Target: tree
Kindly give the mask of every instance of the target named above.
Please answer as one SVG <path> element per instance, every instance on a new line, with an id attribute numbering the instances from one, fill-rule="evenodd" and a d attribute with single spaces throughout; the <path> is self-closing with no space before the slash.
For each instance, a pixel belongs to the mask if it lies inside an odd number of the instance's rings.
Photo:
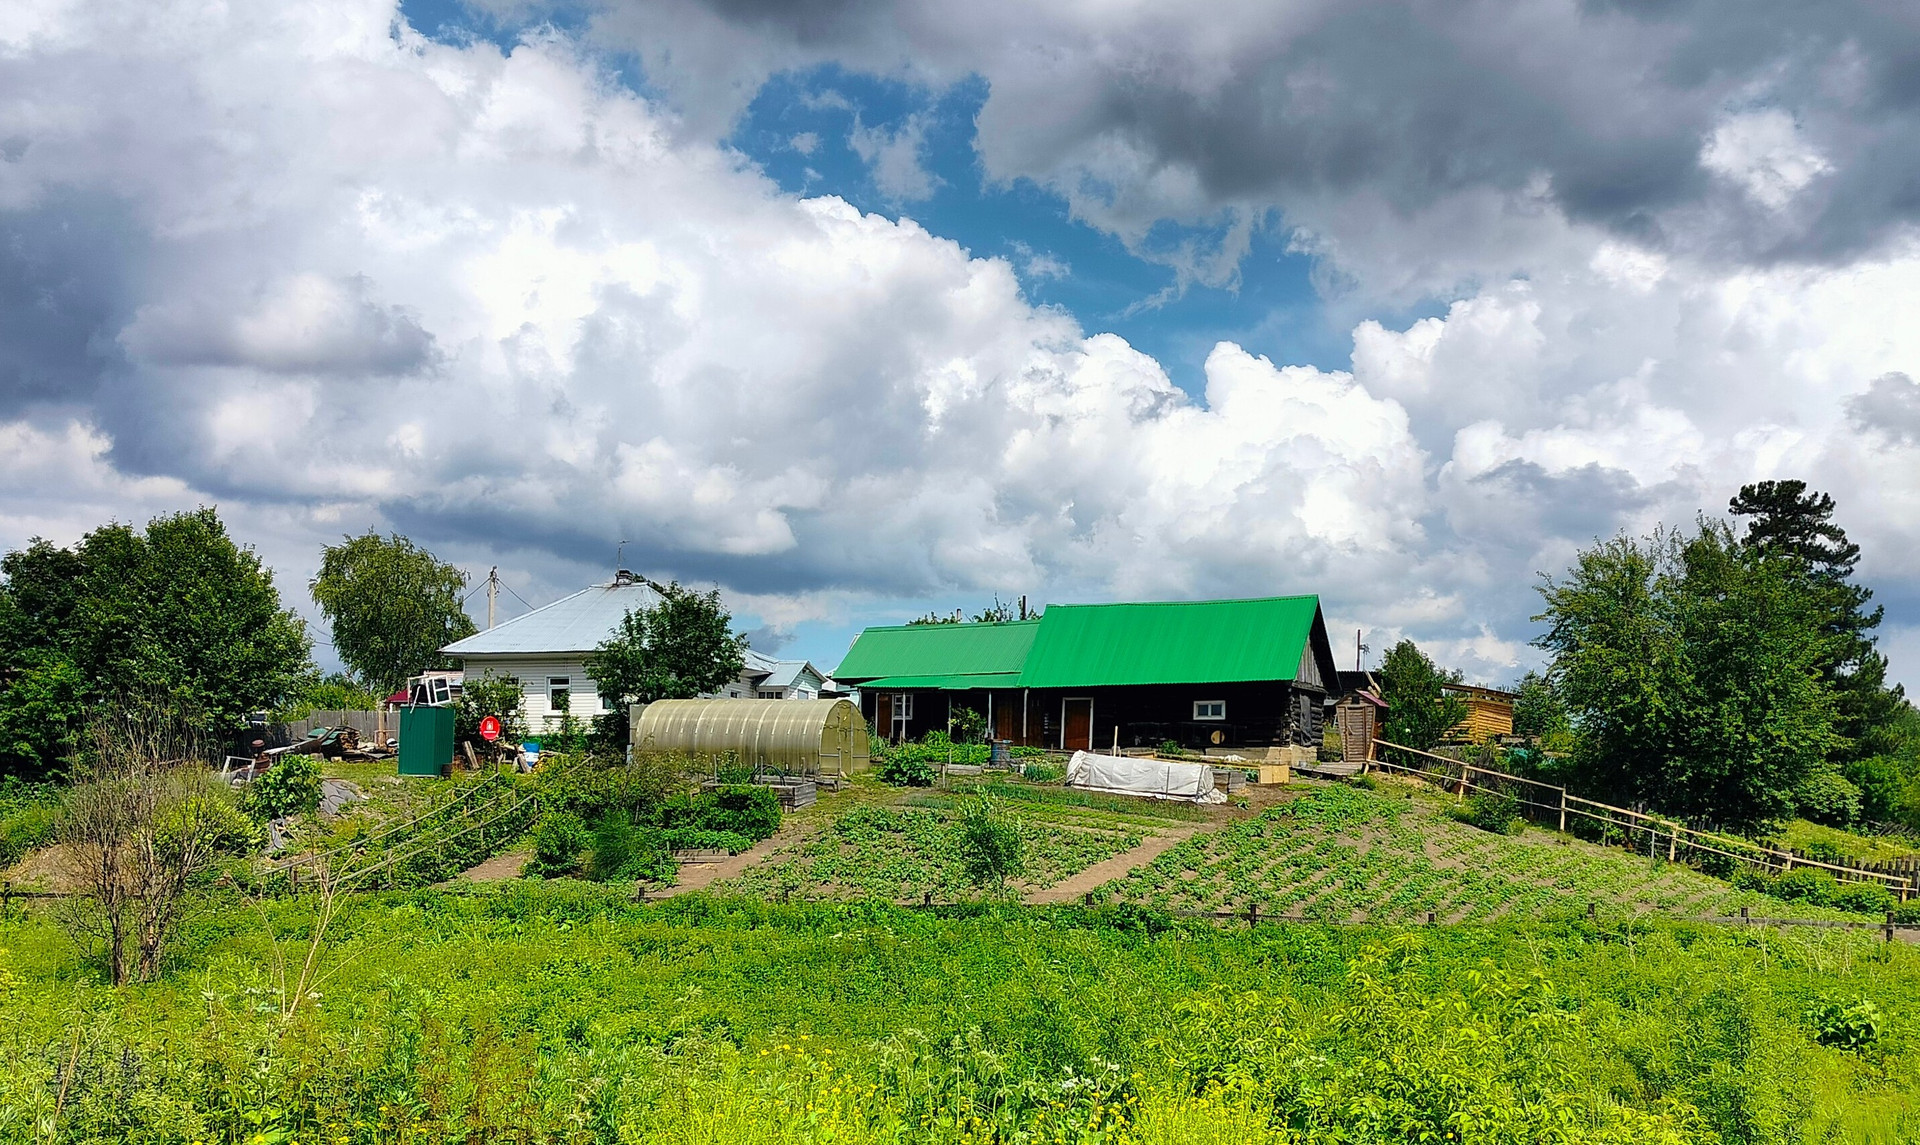
<path id="1" fill-rule="evenodd" d="M 585 664 L 603 701 L 617 718 L 624 721 L 628 704 L 664 699 L 689 698 L 716 691 L 739 677 L 745 666 L 746 637 L 731 631 L 731 614 L 724 608 L 717 589 L 702 593 L 675 583 L 653 586 L 661 597 L 657 604 L 628 611 L 614 635 L 599 645 Z"/>
<path id="2" fill-rule="evenodd" d="M 1379 671 L 1384 700 L 1388 705 L 1384 738 L 1403 747 L 1429 751 L 1444 739 L 1449 731 L 1467 718 L 1468 708 L 1464 700 L 1444 692 L 1444 685 L 1460 681 L 1460 673 L 1441 670 L 1412 640 L 1401 640 L 1389 650 Z"/>
<path id="3" fill-rule="evenodd" d="M 481 750 L 493 750 L 479 735 L 479 724 L 489 716 L 497 717 L 501 723 L 500 743 L 515 744 L 525 738 L 527 731 L 520 707 L 522 700 L 521 684 L 517 678 L 496 676 L 488 670 L 477 678 L 470 675 L 464 680 L 460 695 L 453 702 L 455 713 L 455 736 L 457 741 L 475 743 Z"/>
<path id="4" fill-rule="evenodd" d="M 1756 829 L 1792 811 L 1796 792 L 1827 767 L 1828 756 L 1843 742 L 1834 731 L 1835 702 L 1818 669 L 1828 649 L 1821 605 L 1790 558 L 1736 542 L 1728 527 L 1703 520 L 1694 536 L 1665 531 L 1641 541 L 1620 537 L 1581 552 L 1566 576 L 1539 586 L 1547 609 L 1535 619 L 1549 626 L 1535 644 L 1554 653 L 1548 678 L 1565 702 L 1577 730 L 1575 760 L 1578 786 L 1605 800 L 1641 804 L 1734 827 Z"/>
<path id="5" fill-rule="evenodd" d="M 1552 746 L 1565 739 L 1571 731 L 1565 706 L 1548 678 L 1534 671 L 1527 671 L 1517 686 L 1513 717 L 1513 730 L 1515 735 L 1539 739 Z"/>
<path id="6" fill-rule="evenodd" d="M 156 517 L 141 532 L 121 523 L 101 526 L 68 550 L 39 539 L 0 560 L 0 764 L 16 774 L 46 773 L 78 747 L 84 709 L 134 693 L 158 690 L 205 722 L 202 733 L 223 733 L 245 726 L 249 713 L 279 710 L 310 687 L 313 677 L 304 623 L 282 606 L 271 575 L 253 551 L 232 541 L 213 508 Z"/>
<path id="7" fill-rule="evenodd" d="M 1749 518 L 1742 545 L 1787 561 L 1806 581 L 1803 591 L 1818 599 L 1827 643 L 1818 671 L 1836 697 L 1836 731 L 1850 742 L 1842 757 L 1854 761 L 1887 749 L 1892 726 L 1905 703 L 1901 686 L 1886 687 L 1887 659 L 1878 650 L 1874 630 L 1882 623 L 1884 608 L 1868 607 L 1873 591 L 1851 581 L 1861 550 L 1832 519 L 1837 504 L 1829 494 L 1808 491 L 1804 481 L 1784 480 L 1745 484 L 1728 504 L 1732 515 Z"/>
<path id="8" fill-rule="evenodd" d="M 371 531 L 323 549 L 321 569 L 310 585 L 312 597 L 330 623 L 334 648 L 349 669 L 384 695 L 392 694 L 425 669 L 446 666 L 439 649 L 478 631 L 461 604 L 467 576 L 396 533 L 384 538 Z"/>

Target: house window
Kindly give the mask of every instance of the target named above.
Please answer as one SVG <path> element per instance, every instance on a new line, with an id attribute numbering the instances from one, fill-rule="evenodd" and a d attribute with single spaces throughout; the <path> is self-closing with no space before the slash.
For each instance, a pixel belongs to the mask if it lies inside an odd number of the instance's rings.
<path id="1" fill-rule="evenodd" d="M 1226 719 L 1224 701 L 1194 701 L 1193 706 L 1193 719 L 1218 721 Z"/>
<path id="2" fill-rule="evenodd" d="M 909 693 L 904 693 L 892 695 L 892 716 L 895 721 L 911 720 L 913 716 L 912 707 L 913 696 Z"/>
<path id="3" fill-rule="evenodd" d="M 782 698 L 782 692 L 777 689 L 767 689 L 758 691 L 758 698 L 764 700 L 776 700 Z"/>
<path id="4" fill-rule="evenodd" d="M 549 705 L 552 710 L 558 712 L 567 712 L 570 708 L 570 677 L 548 677 Z"/>

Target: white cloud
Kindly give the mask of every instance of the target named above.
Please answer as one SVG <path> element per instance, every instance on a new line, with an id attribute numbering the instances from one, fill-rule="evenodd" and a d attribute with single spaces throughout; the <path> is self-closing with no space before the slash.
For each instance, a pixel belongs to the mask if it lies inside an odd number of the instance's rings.
<path id="1" fill-rule="evenodd" d="M 931 197 L 941 181 L 923 166 L 921 157 L 928 123 L 926 113 L 914 113 L 896 127 L 866 126 L 857 114 L 849 136 L 849 145 L 856 154 L 871 167 L 875 182 L 882 193 L 895 203 L 917 202 Z"/>
<path id="2" fill-rule="evenodd" d="M 1816 178 L 1833 170 L 1832 164 L 1805 140 L 1792 116 L 1778 108 L 1732 115 L 1716 127 L 1701 150 L 1701 166 L 1736 183 L 1754 200 L 1770 210 L 1781 211 Z"/>

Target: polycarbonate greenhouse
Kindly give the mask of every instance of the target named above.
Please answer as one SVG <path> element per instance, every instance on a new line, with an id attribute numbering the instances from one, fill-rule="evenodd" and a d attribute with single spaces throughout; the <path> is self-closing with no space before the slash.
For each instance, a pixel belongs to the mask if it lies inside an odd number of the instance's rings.
<path id="1" fill-rule="evenodd" d="M 855 706 L 846 699 L 809 701 L 724 698 L 656 701 L 641 708 L 631 730 L 634 751 L 682 751 L 700 755 L 734 754 L 741 763 L 771 768 L 792 775 L 847 775 L 869 766 L 868 728 Z"/>

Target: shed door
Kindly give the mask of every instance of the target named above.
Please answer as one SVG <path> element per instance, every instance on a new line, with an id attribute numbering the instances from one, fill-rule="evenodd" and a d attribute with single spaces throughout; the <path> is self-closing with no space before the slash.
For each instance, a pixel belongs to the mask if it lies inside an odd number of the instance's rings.
<path id="1" fill-rule="evenodd" d="M 1062 748 L 1066 750 L 1092 750 L 1092 698 L 1063 700 L 1063 731 Z"/>
<path id="2" fill-rule="evenodd" d="M 994 707 L 994 739 L 1011 740 L 1016 739 L 1017 713 L 1012 703 L 1003 701 Z"/>

